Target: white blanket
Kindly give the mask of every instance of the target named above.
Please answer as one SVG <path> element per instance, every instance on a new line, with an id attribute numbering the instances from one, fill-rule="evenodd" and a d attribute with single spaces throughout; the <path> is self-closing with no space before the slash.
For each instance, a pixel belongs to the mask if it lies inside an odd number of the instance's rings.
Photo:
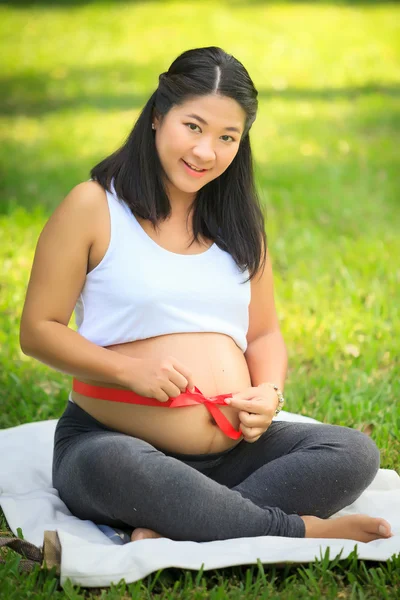
<path id="1" fill-rule="evenodd" d="M 108 586 L 123 579 L 128 583 L 134 582 L 160 569 L 172 567 L 199 570 L 202 566 L 206 570 L 236 565 L 257 564 L 258 558 L 263 564 L 289 562 L 299 563 L 314 561 L 324 555 L 328 547 L 331 560 L 341 553 L 342 560 L 353 551 L 356 542 L 351 540 L 290 538 L 264 536 L 208 542 L 179 542 L 164 538 L 143 540 L 116 546 L 92 521 L 82 521 L 71 514 L 52 486 L 51 475 L 54 432 L 57 420 L 25 424 L 0 431 L 0 503 L 12 531 L 17 535 L 17 529 L 21 528 L 25 539 L 38 546 L 43 546 L 44 530 L 57 530 L 62 547 L 61 570 L 61 586 L 69 578 L 73 583 L 87 587 Z M 380 469 L 374 481 L 355 502 L 332 517 L 348 514 L 362 513 L 384 518 L 390 522 L 394 534 L 393 538 L 374 541 L 367 544 L 357 542 L 359 558 L 367 560 L 386 560 L 400 552 L 400 477 L 394 470 Z M 282 411 L 277 420 L 318 422 L 312 419 Z"/>

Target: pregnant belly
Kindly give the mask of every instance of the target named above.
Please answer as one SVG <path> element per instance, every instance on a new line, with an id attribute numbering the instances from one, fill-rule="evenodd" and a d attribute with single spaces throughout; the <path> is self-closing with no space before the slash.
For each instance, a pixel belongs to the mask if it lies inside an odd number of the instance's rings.
<path id="1" fill-rule="evenodd" d="M 204 454 L 222 451 L 234 446 L 243 439 L 234 440 L 228 437 L 221 431 L 204 405 L 185 406 L 178 408 L 164 408 L 160 402 L 160 407 L 121 403 L 87 397 L 72 390 L 71 397 L 80 407 L 106 426 L 144 440 L 161 450 L 185 454 Z M 109 350 L 119 352 L 135 358 L 164 358 L 172 355 L 192 372 L 194 384 L 206 397 L 236 393 L 252 385 L 246 361 L 243 353 L 229 336 L 213 333 L 180 333 L 151 338 L 119 345 L 109 346 Z M 240 424 L 237 409 L 227 406 L 217 406 L 237 431 Z M 79 379 L 86 383 L 107 387 L 119 387 L 112 384 L 85 379 Z"/>

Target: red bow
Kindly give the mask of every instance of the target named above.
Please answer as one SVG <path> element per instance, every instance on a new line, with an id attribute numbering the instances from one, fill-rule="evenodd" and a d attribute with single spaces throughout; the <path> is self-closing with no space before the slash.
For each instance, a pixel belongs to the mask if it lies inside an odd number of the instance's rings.
<path id="1" fill-rule="evenodd" d="M 233 394 L 222 394 L 211 397 L 205 397 L 195 385 L 195 391 L 191 392 L 187 390 L 175 398 L 171 398 L 165 402 L 161 402 L 155 399 L 141 396 L 132 391 L 90 385 L 73 378 L 73 390 L 78 393 L 87 396 L 100 399 L 125 403 L 136 404 L 169 408 L 176 408 L 198 404 L 204 404 L 214 419 L 220 429 L 229 437 L 234 440 L 241 438 L 242 432 L 236 430 L 216 405 L 227 405 L 224 400 Z"/>

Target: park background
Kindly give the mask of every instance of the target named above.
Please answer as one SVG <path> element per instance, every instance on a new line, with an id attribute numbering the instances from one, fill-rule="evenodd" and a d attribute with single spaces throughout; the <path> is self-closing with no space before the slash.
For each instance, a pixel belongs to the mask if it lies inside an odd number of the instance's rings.
<path id="1" fill-rule="evenodd" d="M 19 346 L 19 324 L 37 239 L 49 215 L 73 186 L 87 179 L 92 166 L 121 145 L 150 94 L 157 88 L 158 77 L 183 50 L 216 44 L 243 62 L 259 91 L 259 112 L 250 134 L 260 197 L 267 210 L 266 228 L 275 276 L 275 294 L 282 330 L 289 352 L 289 370 L 286 388 L 287 410 L 316 418 L 321 421 L 357 428 L 372 436 L 381 450 L 381 467 L 400 470 L 399 348 L 400 266 L 400 155 L 400 8 L 397 2 L 361 1 L 245 1 L 121 2 L 117 1 L 0 2 L 1 67 L 0 140 L 0 429 L 28 422 L 60 417 L 66 403 L 71 378 L 23 354 Z M 0 513 L 0 530 L 8 527 Z"/>

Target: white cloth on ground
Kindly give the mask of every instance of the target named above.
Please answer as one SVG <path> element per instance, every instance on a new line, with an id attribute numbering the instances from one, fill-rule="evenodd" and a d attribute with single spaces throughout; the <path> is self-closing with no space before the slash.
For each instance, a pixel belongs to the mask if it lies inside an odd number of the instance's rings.
<path id="1" fill-rule="evenodd" d="M 172 567 L 198 570 L 202 567 L 207 570 L 238 565 L 257 564 L 258 559 L 264 564 L 289 562 L 298 563 L 310 562 L 322 558 L 328 547 L 331 560 L 341 553 L 341 559 L 346 558 L 354 549 L 356 542 L 358 558 L 366 560 L 387 560 L 400 552 L 400 477 L 394 470 L 380 469 L 372 483 L 355 502 L 337 513 L 332 518 L 343 515 L 361 513 L 384 518 L 391 524 L 394 537 L 361 544 L 352 540 L 330 539 L 290 538 L 264 536 L 198 543 L 177 541 L 162 538 L 142 540 L 117 546 L 91 521 L 83 521 L 73 516 L 59 497 L 56 489 L 52 487 L 51 475 L 54 431 L 58 420 L 48 420 L 0 430 L 0 505 L 13 532 L 21 528 L 25 540 L 42 547 L 45 530 L 57 530 L 62 547 L 61 570 L 61 586 L 69 578 L 74 584 L 89 587 L 109 586 L 123 579 L 128 583 L 135 582 L 160 569 Z M 276 420 L 318 422 L 310 418 L 282 411 Z"/>

